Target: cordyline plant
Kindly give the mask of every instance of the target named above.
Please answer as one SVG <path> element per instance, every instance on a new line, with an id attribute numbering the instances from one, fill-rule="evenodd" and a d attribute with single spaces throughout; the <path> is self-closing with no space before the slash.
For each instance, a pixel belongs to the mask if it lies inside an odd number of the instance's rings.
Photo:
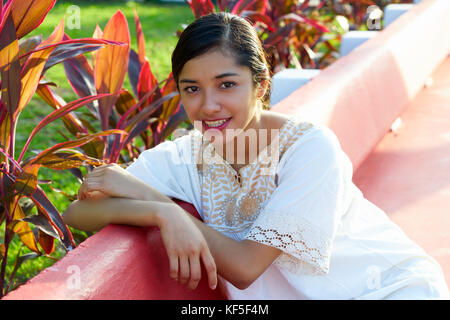
<path id="1" fill-rule="evenodd" d="M 248 19 L 254 24 L 269 58 L 272 74 L 289 67 L 322 69 L 334 62 L 339 56 L 338 46 L 342 38 L 342 34 L 349 30 L 342 30 L 335 18 L 341 16 L 346 18 L 351 29 L 357 29 L 370 18 L 368 8 L 373 9 L 378 8 L 378 12 L 373 11 L 373 14 L 381 12 L 388 3 L 411 3 L 413 0 L 321 0 L 317 1 L 307 0 L 300 1 L 296 0 L 217 0 L 218 10 L 227 11 Z M 211 0 L 185 0 L 192 10 L 196 18 L 216 11 Z"/>
<path id="2" fill-rule="evenodd" d="M 1 83 L 0 116 L 0 225 L 4 225 L 4 238 L 0 245 L 0 297 L 7 293 L 17 270 L 24 260 L 43 255 L 50 257 L 55 247 L 55 239 L 59 240 L 66 250 L 71 250 L 75 245 L 71 232 L 64 223 L 59 212 L 53 205 L 39 185 L 38 172 L 41 166 L 59 170 L 64 169 L 77 168 L 82 164 L 99 165 L 103 162 L 85 155 L 74 149 L 102 136 L 113 134 L 127 134 L 122 130 L 107 130 L 93 134 L 80 135 L 74 140 L 57 144 L 25 160 L 24 155 L 31 141 L 41 129 L 50 123 L 89 103 L 102 99 L 109 99 L 112 95 L 106 92 L 90 95 L 71 102 L 58 104 L 53 112 L 47 116 L 33 129 L 17 160 L 14 153 L 16 128 L 19 116 L 38 89 L 49 85 L 43 78 L 44 73 L 51 67 L 70 58 L 105 47 L 122 48 L 122 43 L 101 39 L 68 39 L 64 32 L 64 21 L 60 22 L 51 35 L 43 41 L 38 37 L 23 39 L 27 34 L 39 26 L 49 11 L 55 4 L 56 0 L 9 0 L 5 4 L 0 0 L 0 61 Z M 9 245 L 15 236 L 19 237 L 22 243 L 33 252 L 16 257 L 14 269 L 6 280 L 6 271 Z M 27 215 L 30 211 L 30 204 L 37 207 L 38 215 Z"/>
<path id="3" fill-rule="evenodd" d="M 310 17 L 314 10 L 318 10 L 323 5 L 323 1 L 318 6 L 313 8 L 309 6 L 309 0 L 302 2 L 291 0 L 217 0 L 218 10 L 227 11 L 248 19 L 255 27 L 263 43 L 264 48 L 268 56 L 272 74 L 293 65 L 298 68 L 317 67 L 320 63 L 319 58 L 323 60 L 332 52 L 337 51 L 331 43 L 331 38 L 323 42 L 328 51 L 320 56 L 313 54 L 315 48 L 321 35 L 330 31 L 326 25 L 322 22 Z M 210 0 L 185 0 L 190 6 L 196 18 L 217 11 Z M 300 59 L 296 56 L 300 53 Z"/>
<path id="4" fill-rule="evenodd" d="M 138 48 L 137 52 L 130 48 L 130 33 L 126 18 L 119 9 L 111 18 L 102 32 L 98 24 L 92 38 L 121 42 L 128 45 L 124 47 L 105 47 L 93 53 L 92 66 L 86 57 L 82 55 L 65 60 L 64 65 L 66 75 L 75 93 L 81 98 L 95 94 L 113 94 L 107 97 L 92 102 L 87 105 L 89 113 L 79 116 L 74 113 L 66 114 L 63 119 L 68 132 L 74 136 L 97 132 L 92 123 L 98 123 L 102 130 L 115 129 L 126 131 L 127 135 L 119 135 L 97 138 L 81 147 L 86 155 L 100 160 L 107 163 L 127 163 L 138 157 L 142 150 L 136 145 L 135 138 L 140 137 L 145 145 L 143 150 L 156 146 L 169 136 L 187 117 L 183 107 L 172 76 L 159 83 L 153 74 L 148 60 L 145 53 L 145 41 L 140 21 L 135 10 L 135 22 Z M 63 100 L 52 91 L 49 84 L 44 84 L 39 88 L 38 93 L 49 105 L 56 108 Z M 127 73 L 132 87 L 133 93 L 123 87 L 124 80 Z M 70 170 L 81 180 L 81 172 L 78 168 Z M 88 165 L 86 169 L 90 170 L 92 166 Z"/>
<path id="5" fill-rule="evenodd" d="M 323 0 L 324 4 L 323 6 L 325 10 L 331 12 L 335 15 L 341 15 L 347 18 L 351 30 L 357 30 L 361 26 L 365 24 L 370 17 L 370 12 L 375 10 L 379 12 L 375 16 L 382 16 L 384 8 L 389 4 L 398 3 L 409 4 L 413 2 L 413 0 L 342 0 L 338 1 L 334 0 Z"/>

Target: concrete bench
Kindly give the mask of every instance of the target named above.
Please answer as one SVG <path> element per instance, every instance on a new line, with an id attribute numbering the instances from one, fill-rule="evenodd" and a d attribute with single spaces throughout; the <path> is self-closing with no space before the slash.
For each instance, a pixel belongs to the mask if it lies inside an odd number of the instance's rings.
<path id="1" fill-rule="evenodd" d="M 399 128 L 386 134 L 356 172 L 354 176 L 354 183 L 364 192 L 365 197 L 387 212 L 390 218 L 400 226 L 404 232 L 442 265 L 448 286 L 450 287 L 450 56 L 441 63 L 431 77 L 430 86 L 421 91 L 400 116 L 402 124 Z"/>
<path id="2" fill-rule="evenodd" d="M 448 94 L 450 35 L 440 30 L 450 30 L 450 1 L 424 0 L 402 16 L 394 23 L 324 70 L 319 75 L 274 106 L 272 110 L 288 114 L 298 114 L 304 119 L 325 124 L 336 133 L 344 150 L 352 161 L 354 168 L 354 180 L 366 197 L 388 213 L 392 219 L 402 227 L 408 235 L 441 263 L 448 281 L 450 266 L 449 255 L 450 247 L 449 236 L 450 224 L 448 212 L 450 199 L 449 180 L 449 138 L 450 98 Z M 4 299 L 224 299 L 220 290 L 209 290 L 204 276 L 195 292 L 173 282 L 168 275 L 168 261 L 157 228 L 138 228 L 114 225 L 107 227 L 88 239 L 56 263 L 22 286 L 7 295 Z M 400 116 L 405 124 L 397 131 L 390 134 L 390 126 Z M 433 73 L 435 84 L 424 90 L 424 85 Z M 179 203 L 186 209 L 195 214 L 189 204 Z"/>

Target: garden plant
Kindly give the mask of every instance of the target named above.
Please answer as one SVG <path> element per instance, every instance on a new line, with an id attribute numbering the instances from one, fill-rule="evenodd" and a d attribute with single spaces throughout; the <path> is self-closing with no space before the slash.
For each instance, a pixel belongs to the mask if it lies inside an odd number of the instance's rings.
<path id="1" fill-rule="evenodd" d="M 0 171 L 1 183 L 0 220 L 4 229 L 4 238 L 0 245 L 1 260 L 0 279 L 1 297 L 9 291 L 17 270 L 25 260 L 43 255 L 49 256 L 54 251 L 56 238 L 69 252 L 76 244 L 69 228 L 63 223 L 60 212 L 50 201 L 39 185 L 38 174 L 40 168 L 45 167 L 56 170 L 69 170 L 82 180 L 80 167 L 85 166 L 89 169 L 99 165 L 119 161 L 121 149 L 127 149 L 132 156 L 136 154 L 132 139 L 139 134 L 144 138 L 147 146 L 154 146 L 167 136 L 184 118 L 172 81 L 166 81 L 162 90 L 151 72 L 149 63 L 145 56 L 141 36 L 139 54 L 129 49 L 129 30 L 123 15 L 120 11 L 113 16 L 103 32 L 96 31 L 93 38 L 71 39 L 64 33 L 64 21 L 60 22 L 48 39 L 43 41 L 40 37 L 23 38 L 40 24 L 57 1 L 10 0 L 4 5 L 1 1 L 0 50 L 0 64 L 2 87 L 0 106 L 0 148 L 1 158 Z M 17 160 L 15 156 L 15 133 L 20 113 L 26 107 L 35 92 L 55 110 L 35 126 Z M 67 129 L 67 135 L 72 134 L 74 138 L 50 147 L 24 160 L 24 155 L 31 141 L 41 129 L 60 118 Z M 55 84 L 45 80 L 44 75 L 47 70 L 58 63 L 64 63 L 69 80 L 80 99 L 67 103 L 51 90 Z M 21 255 L 21 249 L 15 258 L 13 271 L 7 276 L 6 271 L 9 245 L 16 235 L 31 252 Z M 89 104 L 93 119 L 100 121 L 101 131 L 93 130 L 93 126 L 78 119 L 73 111 Z M 130 79 L 134 84 L 138 100 L 122 87 L 129 66 Z M 83 53 L 96 51 L 94 66 L 90 68 Z M 149 126 L 154 132 L 149 139 L 145 132 Z M 28 215 L 34 205 L 37 209 L 38 215 Z M 170 116 L 175 112 L 179 115 L 169 121 Z M 136 14 L 136 26 L 140 25 Z M 154 113 L 156 118 L 149 118 Z"/>

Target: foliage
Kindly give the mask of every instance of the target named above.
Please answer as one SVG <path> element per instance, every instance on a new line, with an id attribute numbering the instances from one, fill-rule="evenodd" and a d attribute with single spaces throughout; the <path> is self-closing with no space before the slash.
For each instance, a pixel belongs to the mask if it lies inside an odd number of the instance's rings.
<path id="1" fill-rule="evenodd" d="M 381 8 L 390 3 L 411 3 L 412 0 L 307 0 L 300 1 L 288 0 L 217 0 L 218 11 L 227 11 L 248 19 L 253 23 L 267 52 L 273 73 L 292 66 L 296 68 L 316 68 L 323 69 L 339 57 L 338 50 L 342 34 L 349 30 L 341 27 L 342 18 L 352 29 L 357 29 L 369 19 L 368 8 Z M 211 0 L 185 0 L 190 6 L 196 18 L 203 15 L 217 11 Z"/>
<path id="2" fill-rule="evenodd" d="M 162 79 L 170 70 L 167 55 L 175 45 L 177 39 L 172 35 L 181 22 L 188 23 L 191 19 L 190 8 L 184 5 L 163 4 L 145 5 L 130 2 L 120 8 L 126 16 L 130 25 L 133 21 L 133 7 L 146 19 L 142 21 L 142 28 L 146 35 L 147 54 L 152 58 L 152 72 Z M 82 15 L 82 23 L 79 29 L 71 27 L 74 21 L 68 13 L 68 9 L 74 3 L 60 0 L 54 6 L 41 25 L 26 36 L 45 34 L 49 35 L 65 14 L 66 32 L 71 34 L 71 38 L 79 38 L 90 37 L 98 22 L 103 28 L 110 18 L 117 11 L 118 1 L 100 1 L 79 3 Z M 5 275 L 10 279 L 9 290 L 14 289 L 65 255 L 65 251 L 60 241 L 55 241 L 55 249 L 51 255 L 43 255 L 25 260 L 14 268 L 15 258 L 33 252 L 23 245 L 19 237 L 14 237 L 9 244 L 8 255 L 9 257 Z M 38 183 L 47 194 L 52 203 L 61 213 L 76 197 L 76 191 L 80 181 L 72 173 L 78 169 L 58 170 L 42 167 L 39 171 Z M 46 106 L 44 101 L 35 94 L 20 116 L 20 120 L 15 137 L 16 153 L 20 154 L 23 147 L 36 124 L 54 109 Z M 72 135 L 64 126 L 64 118 L 59 119 L 42 128 L 29 145 L 23 159 L 48 147 L 66 140 Z M 49 85 L 51 89 L 67 101 L 75 100 L 77 97 L 68 81 L 64 71 L 64 64 L 58 64 L 46 71 L 45 77 L 53 82 L 41 80 Z M 86 106 L 69 113 L 76 116 L 78 115 L 100 131 L 101 126 L 84 113 Z M 76 244 L 80 243 L 93 233 L 70 228 Z M 128 77 L 125 77 L 125 86 L 130 92 L 134 92 Z M 133 44 L 137 43 L 134 28 L 130 28 L 130 33 Z M 26 216 L 38 213 L 35 205 L 30 210 L 25 212 Z M 0 227 L 0 240 L 4 239 L 4 225 Z M 138 137 L 135 144 L 142 146 L 142 141 Z M 84 175 L 87 168 L 80 167 Z M 188 120 L 181 125 L 189 126 Z M 22 198 L 19 203 L 30 199 Z M 85 150 L 80 145 L 81 153 Z"/>
<path id="3" fill-rule="evenodd" d="M 65 60 L 64 65 L 66 75 L 74 91 L 80 98 L 97 93 L 114 93 L 114 95 L 88 104 L 88 114 L 84 113 L 85 118 L 78 118 L 75 114 L 67 115 L 63 120 L 69 133 L 75 136 L 81 133 L 85 134 L 97 132 L 91 121 L 98 122 L 104 131 L 111 128 L 127 131 L 127 136 L 118 136 L 107 139 L 98 138 L 82 147 L 87 155 L 109 163 L 115 162 L 126 163 L 139 156 L 141 149 L 136 146 L 134 138 L 138 136 L 142 139 L 145 145 L 144 150 L 155 146 L 167 138 L 176 127 L 188 118 L 181 104 L 173 78 L 170 73 L 168 78 L 160 83 L 153 74 L 146 54 L 144 37 L 141 23 L 135 10 L 135 22 L 138 45 L 138 52 L 130 48 L 130 34 L 127 22 L 123 14 L 119 10 L 109 21 L 103 32 L 98 25 L 92 38 L 101 38 L 128 44 L 125 50 L 121 50 L 116 47 L 106 47 L 93 54 L 92 67 L 85 55 Z M 60 99 L 47 84 L 39 94 L 50 106 L 55 107 Z M 133 94 L 123 87 L 124 80 L 127 73 L 133 90 Z"/>
<path id="4" fill-rule="evenodd" d="M 284 68 L 294 65 L 301 68 L 302 66 L 295 53 L 299 51 L 310 51 L 322 34 L 330 31 L 323 23 L 309 17 L 312 10 L 308 5 L 309 0 L 302 3 L 290 0 L 218 0 L 217 3 L 219 11 L 227 11 L 245 18 L 252 22 L 258 33 L 268 56 L 271 67 L 271 72 L 275 73 Z M 211 0 L 185 0 L 190 6 L 194 14 L 195 18 L 213 12 L 217 12 Z M 316 64 L 313 57 L 309 56 L 305 56 L 304 66 L 307 63 Z M 329 41 L 330 50 L 335 50 Z"/>
<path id="5" fill-rule="evenodd" d="M 42 86 L 50 85 L 42 79 L 46 71 L 53 66 L 78 55 L 111 46 L 122 47 L 121 43 L 107 40 L 86 38 L 73 40 L 65 38 L 64 21 L 60 22 L 51 35 L 43 41 L 37 37 L 25 39 L 26 35 L 41 24 L 46 15 L 55 4 L 56 0 L 9 0 L 4 4 L 0 1 L 0 66 L 1 78 L 0 121 L 0 223 L 4 225 L 4 241 L 0 245 L 1 260 L 0 279 L 0 297 L 8 291 L 15 272 L 22 262 L 30 258 L 51 254 L 54 250 L 55 239 L 59 240 L 66 250 L 71 250 L 75 245 L 71 232 L 63 222 L 60 214 L 50 201 L 39 185 L 37 178 L 40 167 L 63 169 L 78 167 L 82 162 L 98 166 L 102 162 L 84 155 L 72 148 L 80 146 L 98 137 L 114 133 L 127 134 L 122 130 L 112 130 L 81 136 L 74 140 L 57 144 L 25 160 L 22 159 L 30 142 L 42 128 L 72 111 L 101 98 L 108 98 L 112 94 L 106 93 L 87 96 L 60 106 L 40 122 L 31 133 L 19 157 L 15 160 L 15 134 L 19 116 L 37 90 Z M 5 273 L 8 257 L 9 244 L 16 235 L 32 253 L 17 256 L 14 269 L 7 282 Z M 37 207 L 38 214 L 27 216 L 33 206 Z"/>

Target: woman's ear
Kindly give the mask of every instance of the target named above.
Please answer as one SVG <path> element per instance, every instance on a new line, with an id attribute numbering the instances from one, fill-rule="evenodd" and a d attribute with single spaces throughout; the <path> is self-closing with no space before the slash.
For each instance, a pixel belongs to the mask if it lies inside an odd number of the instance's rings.
<path id="1" fill-rule="evenodd" d="M 268 81 L 267 79 L 263 79 L 258 83 L 257 90 L 257 98 L 260 99 L 264 97 L 266 93 L 266 91 L 268 87 Z"/>

